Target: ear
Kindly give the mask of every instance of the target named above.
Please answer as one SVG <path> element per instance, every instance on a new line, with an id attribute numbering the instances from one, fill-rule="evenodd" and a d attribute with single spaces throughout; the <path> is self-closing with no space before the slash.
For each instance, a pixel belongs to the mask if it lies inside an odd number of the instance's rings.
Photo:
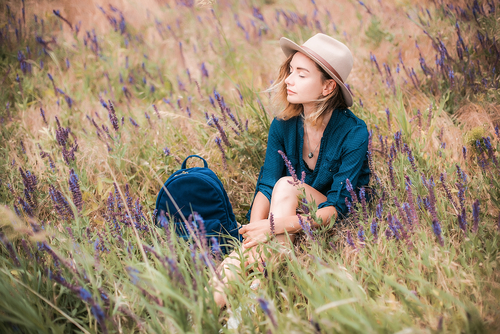
<path id="1" fill-rule="evenodd" d="M 328 79 L 323 86 L 323 93 L 322 91 L 323 96 L 326 96 L 330 94 L 336 88 L 337 82 L 332 79 Z"/>

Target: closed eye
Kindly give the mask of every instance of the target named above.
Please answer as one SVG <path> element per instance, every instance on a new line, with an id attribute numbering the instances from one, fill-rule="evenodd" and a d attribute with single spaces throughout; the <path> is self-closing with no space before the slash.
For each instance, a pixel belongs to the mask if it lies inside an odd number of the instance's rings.
<path id="1" fill-rule="evenodd" d="M 293 74 L 291 73 L 293 72 L 291 66 L 289 69 L 289 74 Z M 300 74 L 299 72 L 299 77 L 304 78 L 305 78 L 305 76 Z"/>

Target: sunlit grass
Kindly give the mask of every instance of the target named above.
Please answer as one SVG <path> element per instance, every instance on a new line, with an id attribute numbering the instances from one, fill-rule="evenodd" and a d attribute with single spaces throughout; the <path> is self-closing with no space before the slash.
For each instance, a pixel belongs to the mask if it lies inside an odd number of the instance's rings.
<path id="1" fill-rule="evenodd" d="M 1 263 L 0 268 L 0 327 L 2 332 L 149 332 L 273 332 L 327 333 L 336 332 L 497 332 L 500 318 L 499 307 L 500 152 L 498 101 L 498 66 L 494 49 L 500 50 L 498 15 L 487 3 L 451 8 L 445 5 L 378 2 L 327 2 L 229 1 L 194 3 L 182 1 L 134 4 L 122 3 L 100 9 L 91 2 L 80 15 L 65 7 L 55 16 L 56 5 L 25 4 L 25 19 L 22 15 L 23 3 L 3 7 L 0 46 L 1 117 L 0 178 Z M 242 308 L 240 327 L 236 330 L 225 329 L 230 310 L 216 308 L 208 282 L 221 258 L 216 254 L 176 239 L 172 230 L 155 226 L 152 219 L 156 196 L 162 184 L 190 153 L 203 156 L 225 185 L 238 221 L 243 224 L 254 193 L 257 176 L 264 159 L 268 128 L 276 109 L 265 90 L 274 78 L 283 57 L 277 40 L 283 35 L 301 43 L 317 32 L 325 32 L 346 43 L 354 53 L 355 65 L 348 81 L 356 99 L 352 111 L 366 122 L 371 133 L 370 157 L 376 198 L 366 206 L 354 203 L 356 213 L 342 223 L 314 231 L 313 236 L 302 235 L 294 244 L 294 251 L 274 263 L 267 263 L 265 272 L 251 270 L 228 286 L 229 309 Z M 249 287 L 254 278 L 261 278 L 262 286 L 256 292 Z M 263 247 L 267 253 L 280 250 L 272 240 Z"/>

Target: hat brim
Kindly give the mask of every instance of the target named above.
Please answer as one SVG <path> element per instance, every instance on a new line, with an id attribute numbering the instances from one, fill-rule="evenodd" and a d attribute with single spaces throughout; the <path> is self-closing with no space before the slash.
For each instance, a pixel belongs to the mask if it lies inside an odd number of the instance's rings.
<path id="1" fill-rule="evenodd" d="M 326 71 L 339 86 L 341 90 L 346 103 L 348 108 L 353 105 L 353 97 L 348 89 L 337 76 L 333 73 L 325 66 L 315 57 L 307 51 L 297 44 L 289 39 L 284 37 L 280 38 L 280 46 L 285 55 L 288 57 L 296 51 L 303 53 L 314 61 Z"/>

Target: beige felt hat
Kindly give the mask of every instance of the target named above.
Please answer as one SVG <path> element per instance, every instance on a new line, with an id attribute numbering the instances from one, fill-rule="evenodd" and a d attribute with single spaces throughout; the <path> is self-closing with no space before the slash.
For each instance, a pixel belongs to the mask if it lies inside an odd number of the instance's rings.
<path id="1" fill-rule="evenodd" d="M 280 38 L 280 46 L 287 57 L 291 55 L 295 50 L 306 55 L 314 61 L 320 66 L 338 83 L 348 107 L 352 106 L 353 102 L 352 96 L 345 84 L 345 82 L 353 66 L 353 58 L 351 53 L 347 46 L 335 39 L 322 33 L 318 33 L 309 39 L 301 46 L 284 37 Z"/>

